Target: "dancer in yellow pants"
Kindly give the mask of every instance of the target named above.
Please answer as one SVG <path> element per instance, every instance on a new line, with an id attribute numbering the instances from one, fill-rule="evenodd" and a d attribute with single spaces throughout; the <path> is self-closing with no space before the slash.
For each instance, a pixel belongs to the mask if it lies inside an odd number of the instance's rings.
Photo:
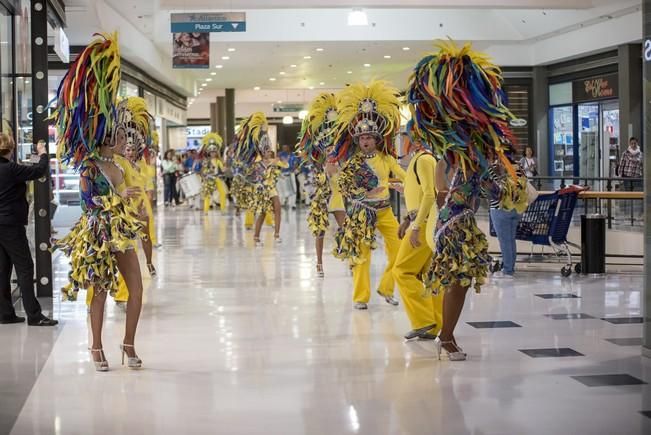
<path id="1" fill-rule="evenodd" d="M 224 151 L 223 140 L 219 134 L 211 132 L 202 137 L 202 146 L 200 151 L 200 155 L 203 160 L 203 164 L 201 168 L 201 174 L 203 186 L 204 212 L 208 212 L 212 204 L 214 191 L 218 191 L 219 195 L 220 208 L 223 213 L 227 208 L 227 187 L 224 182 L 220 177 L 224 173 L 225 167 L 221 157 Z"/>
<path id="2" fill-rule="evenodd" d="M 432 228 L 424 229 L 425 222 L 434 223 L 437 215 L 435 179 L 437 164 L 432 154 L 419 142 L 412 142 L 409 135 L 403 133 L 406 148 L 412 156 L 406 175 L 404 185 L 404 195 L 408 214 L 400 228 L 399 234 L 401 241 L 393 271 L 412 330 L 405 335 L 405 339 L 435 339 L 442 326 L 442 313 L 443 291 L 434 297 L 425 287 L 420 275 L 429 269 L 433 251 L 425 236 L 432 233 Z"/>
<path id="3" fill-rule="evenodd" d="M 331 162 L 341 162 L 338 183 L 341 192 L 347 201 L 347 217 L 336 237 L 336 247 L 333 253 L 337 258 L 348 260 L 353 267 L 354 295 L 354 309 L 367 310 L 371 292 L 370 268 L 371 252 L 376 246 L 375 231 L 379 230 L 384 238 L 387 264 L 378 287 L 378 293 L 391 305 L 399 305 L 394 296 L 394 281 L 392 271 L 399 245 L 398 232 L 399 225 L 391 209 L 389 190 L 389 178 L 391 174 L 403 181 L 405 173 L 395 160 L 393 138 L 400 126 L 399 91 L 385 82 L 375 81 L 367 85 L 359 83 L 349 86 L 339 94 L 337 111 L 339 115 L 335 129 L 338 133 L 335 143 L 335 149 L 331 156 Z"/>

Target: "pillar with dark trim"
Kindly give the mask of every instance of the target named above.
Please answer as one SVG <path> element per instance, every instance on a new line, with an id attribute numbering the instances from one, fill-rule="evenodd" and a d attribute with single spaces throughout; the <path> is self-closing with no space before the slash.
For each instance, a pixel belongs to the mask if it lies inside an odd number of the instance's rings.
<path id="1" fill-rule="evenodd" d="M 644 180 L 644 206 L 645 210 L 644 245 L 645 254 L 644 261 L 643 313 L 645 320 L 643 324 L 643 343 L 642 354 L 651 358 L 651 171 L 651 64 L 651 0 L 643 0 L 642 5 L 643 27 L 644 42 L 643 47 L 643 102 L 642 106 L 644 123 L 643 122 Z"/>
<path id="2" fill-rule="evenodd" d="M 234 141 L 235 125 L 235 89 L 225 89 L 225 112 L 226 118 L 225 122 L 226 128 L 226 143 L 230 144 Z"/>

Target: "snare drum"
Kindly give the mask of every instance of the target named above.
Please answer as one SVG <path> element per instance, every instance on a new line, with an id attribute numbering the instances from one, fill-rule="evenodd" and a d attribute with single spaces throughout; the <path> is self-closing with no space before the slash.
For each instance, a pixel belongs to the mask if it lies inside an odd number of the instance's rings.
<path id="1" fill-rule="evenodd" d="M 191 198 L 200 194 L 202 190 L 202 183 L 201 178 L 198 173 L 190 173 L 181 177 L 179 181 L 180 186 L 184 194 L 187 198 Z"/>

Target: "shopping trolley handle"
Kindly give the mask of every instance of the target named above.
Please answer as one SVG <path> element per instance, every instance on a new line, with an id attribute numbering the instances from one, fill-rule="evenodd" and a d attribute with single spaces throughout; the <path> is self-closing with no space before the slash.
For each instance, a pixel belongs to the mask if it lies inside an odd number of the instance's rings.
<path id="1" fill-rule="evenodd" d="M 561 195 L 567 194 L 584 192 L 585 191 L 590 190 L 590 186 L 572 185 L 570 185 L 557 191 L 558 194 Z"/>

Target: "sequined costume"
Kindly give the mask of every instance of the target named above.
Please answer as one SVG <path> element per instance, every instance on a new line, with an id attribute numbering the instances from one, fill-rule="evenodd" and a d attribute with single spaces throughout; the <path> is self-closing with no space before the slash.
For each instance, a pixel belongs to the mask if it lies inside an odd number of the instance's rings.
<path id="1" fill-rule="evenodd" d="M 217 133 L 211 132 L 203 137 L 200 154 L 203 160 L 201 168 L 202 188 L 202 196 L 204 199 L 204 211 L 207 212 L 211 205 L 215 192 L 219 193 L 220 210 L 225 211 L 227 206 L 227 199 L 228 189 L 223 179 L 224 169 L 224 164 L 221 158 L 223 151 L 223 140 Z"/>

